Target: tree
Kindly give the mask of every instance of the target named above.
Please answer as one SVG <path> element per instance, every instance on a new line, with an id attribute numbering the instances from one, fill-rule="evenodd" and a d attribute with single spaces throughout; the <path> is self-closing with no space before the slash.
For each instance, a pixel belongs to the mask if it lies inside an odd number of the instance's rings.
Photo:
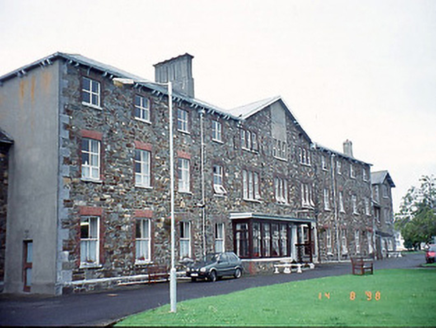
<path id="1" fill-rule="evenodd" d="M 411 248 L 418 249 L 421 242 L 427 243 L 432 241 L 433 236 L 436 236 L 436 215 L 435 211 L 436 201 L 436 197 L 435 178 L 432 176 L 424 176 L 420 179 L 421 183 L 420 188 L 411 187 L 403 198 L 401 203 L 400 210 L 395 216 L 395 229 L 400 230 L 405 242 L 405 247 L 410 249 Z"/>

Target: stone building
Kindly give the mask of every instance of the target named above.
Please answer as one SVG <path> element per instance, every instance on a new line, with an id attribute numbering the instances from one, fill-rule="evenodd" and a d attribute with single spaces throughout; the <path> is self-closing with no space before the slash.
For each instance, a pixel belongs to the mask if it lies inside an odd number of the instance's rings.
<path id="1" fill-rule="evenodd" d="M 320 145 L 316 145 L 317 153 L 316 170 L 318 207 L 317 219 L 319 234 L 319 251 L 320 259 L 324 261 L 349 259 L 351 255 L 373 256 L 374 250 L 374 231 L 371 198 L 371 176 L 370 169 L 371 165 L 355 158 L 353 154 L 351 141 L 347 140 L 344 144 L 344 153 L 337 152 Z"/>
<path id="2" fill-rule="evenodd" d="M 56 53 L 0 77 L 0 100 L 1 126 L 15 142 L 10 150 L 8 188 L 7 220 L 5 268 L 5 291 L 59 294 L 99 288 L 109 288 L 118 284 L 146 279 L 150 263 L 170 264 L 170 183 L 168 93 L 166 87 L 80 55 Z M 366 212 L 370 191 L 370 164 L 354 159 L 350 149 L 342 154 L 314 144 L 281 97 L 273 97 L 231 110 L 222 109 L 195 98 L 191 55 L 186 54 L 155 65 L 157 83 L 173 83 L 174 150 L 176 187 L 175 198 L 176 240 L 177 259 L 200 258 L 205 252 L 233 250 L 242 258 L 247 272 L 272 271 L 272 264 L 282 259 L 309 262 L 344 259 L 353 254 L 372 254 L 372 216 Z M 324 203 L 329 198 L 331 209 Z"/>
<path id="3" fill-rule="evenodd" d="M 12 139 L 3 131 L 0 128 L 0 291 L 3 289 L 4 273 L 5 255 L 6 247 L 6 225 L 7 217 L 8 175 L 9 153 L 9 149 L 13 143 Z"/>
<path id="4" fill-rule="evenodd" d="M 378 259 L 380 259 L 388 257 L 388 251 L 396 251 L 396 241 L 394 227 L 394 216 L 392 202 L 392 194 L 391 189 L 395 187 L 395 185 L 388 171 L 382 171 L 372 172 L 371 177 L 372 193 L 374 213 L 375 231 L 376 235 L 375 243 L 377 251 L 376 255 Z"/>

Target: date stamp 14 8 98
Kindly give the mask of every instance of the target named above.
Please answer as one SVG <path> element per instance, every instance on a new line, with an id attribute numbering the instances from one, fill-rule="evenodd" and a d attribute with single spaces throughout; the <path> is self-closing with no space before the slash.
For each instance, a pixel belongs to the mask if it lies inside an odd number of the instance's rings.
<path id="1" fill-rule="evenodd" d="M 365 296 L 367 301 L 374 301 L 372 300 L 379 301 L 381 298 L 381 294 L 378 290 L 374 293 L 370 291 L 365 291 Z M 326 300 L 330 300 L 331 298 L 331 294 L 330 292 L 326 292 L 324 293 L 320 292 L 318 295 L 318 299 L 321 300 L 325 299 Z M 352 301 L 356 300 L 356 298 L 357 294 L 353 291 L 352 290 L 349 294 L 349 300 Z"/>

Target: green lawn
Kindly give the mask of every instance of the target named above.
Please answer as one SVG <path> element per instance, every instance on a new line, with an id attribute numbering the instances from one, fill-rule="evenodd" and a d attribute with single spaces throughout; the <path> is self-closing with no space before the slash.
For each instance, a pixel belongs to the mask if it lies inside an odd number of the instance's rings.
<path id="1" fill-rule="evenodd" d="M 357 276 L 349 275 L 302 281 L 249 289 L 225 295 L 198 299 L 178 303 L 177 313 L 169 313 L 169 305 L 128 317 L 115 326 L 432 326 L 436 326 L 436 269 L 411 269 L 409 270 L 385 270 L 375 271 L 374 275 Z"/>

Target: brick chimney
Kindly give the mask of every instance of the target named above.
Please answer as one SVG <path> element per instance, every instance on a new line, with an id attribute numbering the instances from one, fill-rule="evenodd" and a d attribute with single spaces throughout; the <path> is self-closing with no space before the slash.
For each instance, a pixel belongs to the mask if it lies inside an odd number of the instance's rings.
<path id="1" fill-rule="evenodd" d="M 192 74 L 192 60 L 194 57 L 187 53 L 186 54 L 158 63 L 154 65 L 155 69 L 155 81 L 159 83 L 166 83 L 170 81 L 172 82 L 172 86 L 174 91 L 182 94 L 191 98 L 194 98 L 194 80 Z"/>
<path id="2" fill-rule="evenodd" d="M 347 139 L 343 144 L 343 146 L 344 154 L 348 156 L 349 157 L 354 157 L 353 154 L 352 146 L 352 142 L 351 141 Z"/>

